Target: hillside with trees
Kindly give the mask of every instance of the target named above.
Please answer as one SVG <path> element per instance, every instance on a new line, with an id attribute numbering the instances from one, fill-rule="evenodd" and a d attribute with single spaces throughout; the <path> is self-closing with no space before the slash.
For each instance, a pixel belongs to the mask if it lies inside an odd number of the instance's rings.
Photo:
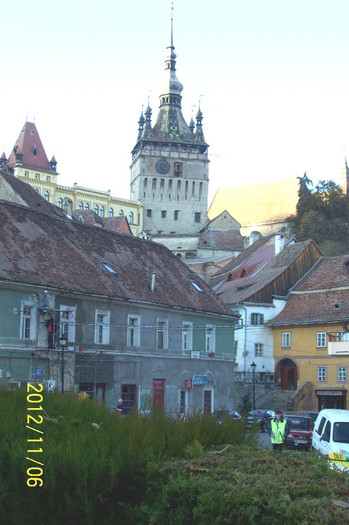
<path id="1" fill-rule="evenodd" d="M 312 182 L 305 173 L 303 177 L 299 177 L 299 198 L 295 215 L 289 218 L 291 233 L 296 237 L 297 241 L 305 240 L 310 238 L 315 241 L 318 246 L 325 256 L 333 256 L 349 253 L 349 196 L 344 193 L 341 187 L 331 180 L 320 180 L 315 187 Z"/>

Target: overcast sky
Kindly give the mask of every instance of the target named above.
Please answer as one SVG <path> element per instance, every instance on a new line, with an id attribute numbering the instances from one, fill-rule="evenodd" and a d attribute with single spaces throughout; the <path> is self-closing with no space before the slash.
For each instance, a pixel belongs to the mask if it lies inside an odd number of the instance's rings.
<path id="1" fill-rule="evenodd" d="M 349 0 L 174 0 L 174 43 L 177 56 L 177 76 L 183 85 L 183 114 L 188 123 L 201 98 L 205 139 L 210 145 L 210 200 L 218 188 L 269 180 L 301 176 L 306 171 L 310 179 L 339 179 L 345 156 L 349 154 Z M 150 100 L 155 122 L 165 62 L 170 10 L 170 0 L 0 0 L 1 96 L 0 147 L 8 157 L 25 121 L 35 121 L 48 157 L 55 155 L 58 163 L 59 183 L 66 185 L 78 184 L 92 188 L 111 189 L 113 195 L 129 199 L 129 177 L 130 153 L 135 144 L 141 107 Z"/>

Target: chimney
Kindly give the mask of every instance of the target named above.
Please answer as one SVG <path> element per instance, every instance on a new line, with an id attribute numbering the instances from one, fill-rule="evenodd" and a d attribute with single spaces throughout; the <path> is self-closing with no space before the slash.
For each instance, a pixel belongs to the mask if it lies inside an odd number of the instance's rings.
<path id="1" fill-rule="evenodd" d="M 154 270 L 152 273 L 151 288 L 151 292 L 154 293 L 155 287 L 156 273 Z"/>
<path id="2" fill-rule="evenodd" d="M 67 197 L 65 197 L 63 203 L 63 210 L 66 215 L 70 218 L 72 217 L 72 200 Z"/>
<path id="3" fill-rule="evenodd" d="M 280 234 L 275 235 L 275 241 L 274 239 L 275 245 L 275 255 L 279 254 L 283 249 L 284 247 L 285 238 L 283 233 L 278 233 Z"/>

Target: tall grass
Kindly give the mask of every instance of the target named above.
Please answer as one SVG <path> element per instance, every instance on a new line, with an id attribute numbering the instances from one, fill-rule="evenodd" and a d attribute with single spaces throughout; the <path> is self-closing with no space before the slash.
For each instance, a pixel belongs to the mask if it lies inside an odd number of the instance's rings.
<path id="1" fill-rule="evenodd" d="M 44 392 L 43 411 L 37 412 L 45 417 L 42 424 L 29 423 L 32 427 L 43 431 L 43 443 L 29 446 L 27 440 L 39 435 L 26 427 L 28 411 L 27 393 L 20 390 L 14 391 L 0 390 L 0 523 L 19 525 L 75 523 L 102 524 L 130 522 L 125 509 L 133 508 L 140 503 L 146 489 L 148 465 L 153 462 L 190 456 L 196 448 L 206 449 L 228 443 L 242 443 L 246 440 L 243 426 L 226 420 L 220 425 L 211 417 L 203 417 L 197 414 L 183 418 L 155 410 L 144 418 L 135 411 L 122 419 L 97 402 L 89 400 L 79 401 L 75 395 L 64 395 L 54 392 Z M 27 471 L 32 464 L 26 459 L 28 455 L 44 464 L 44 487 L 27 487 Z M 43 454 L 27 453 L 27 448 L 43 447 Z"/>

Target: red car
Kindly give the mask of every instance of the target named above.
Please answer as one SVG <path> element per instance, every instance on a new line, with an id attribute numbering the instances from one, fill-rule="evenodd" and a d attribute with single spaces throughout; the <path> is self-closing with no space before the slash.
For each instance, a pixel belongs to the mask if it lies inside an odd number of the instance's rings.
<path id="1" fill-rule="evenodd" d="M 285 448 L 304 449 L 309 449 L 312 445 L 312 433 L 314 425 L 312 418 L 308 416 L 302 415 L 295 413 L 284 414 L 284 417 L 288 422 L 290 428 L 290 432 L 285 441 Z"/>

